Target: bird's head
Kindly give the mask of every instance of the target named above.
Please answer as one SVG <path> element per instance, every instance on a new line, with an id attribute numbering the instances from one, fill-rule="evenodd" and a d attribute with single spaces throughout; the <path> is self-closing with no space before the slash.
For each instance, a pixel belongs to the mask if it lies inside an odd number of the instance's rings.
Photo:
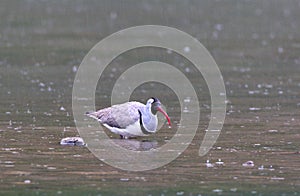
<path id="1" fill-rule="evenodd" d="M 167 113 L 162 109 L 161 104 L 161 103 L 157 98 L 151 97 L 149 100 L 148 98 L 147 105 L 151 107 L 151 113 L 154 115 L 156 115 L 158 111 L 162 113 L 166 118 L 168 122 L 168 123 L 171 127 L 171 124 L 170 119 Z"/>

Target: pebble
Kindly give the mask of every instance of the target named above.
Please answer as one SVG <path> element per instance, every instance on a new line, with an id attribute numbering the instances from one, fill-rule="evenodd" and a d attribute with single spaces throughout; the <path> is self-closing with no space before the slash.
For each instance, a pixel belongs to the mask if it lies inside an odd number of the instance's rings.
<path id="1" fill-rule="evenodd" d="M 275 130 L 268 130 L 269 133 L 277 133 L 279 131 L 277 130 L 273 129 Z"/>
<path id="2" fill-rule="evenodd" d="M 208 159 L 206 162 L 206 167 L 209 168 L 214 167 L 214 164 L 210 163 L 210 161 Z"/>
<path id="3" fill-rule="evenodd" d="M 258 167 L 258 170 L 264 170 L 264 165 L 260 165 L 262 166 Z"/>
<path id="4" fill-rule="evenodd" d="M 221 161 L 221 159 L 218 159 L 218 161 L 214 163 L 217 165 L 224 165 L 224 163 L 225 162 Z"/>
<path id="5" fill-rule="evenodd" d="M 244 167 L 254 167 L 254 162 L 250 160 L 251 161 L 247 161 L 241 165 Z"/>
<path id="6" fill-rule="evenodd" d="M 78 146 L 86 146 L 86 145 L 82 138 L 78 137 L 67 137 L 62 139 L 61 138 L 60 145 Z"/>
<path id="7" fill-rule="evenodd" d="M 180 191 L 175 194 L 177 195 L 184 195 L 184 192 L 182 191 Z"/>
<path id="8" fill-rule="evenodd" d="M 218 193 L 220 193 L 224 191 L 221 189 L 214 189 L 213 192 Z"/>
<path id="9" fill-rule="evenodd" d="M 24 180 L 25 185 L 26 184 L 30 184 L 31 182 L 31 180 Z"/>

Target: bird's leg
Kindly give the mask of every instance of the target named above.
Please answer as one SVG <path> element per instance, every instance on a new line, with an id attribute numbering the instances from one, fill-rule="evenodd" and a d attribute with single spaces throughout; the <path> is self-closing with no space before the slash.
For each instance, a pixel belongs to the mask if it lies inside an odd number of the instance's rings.
<path id="1" fill-rule="evenodd" d="M 129 136 L 120 135 L 120 139 L 129 139 Z"/>

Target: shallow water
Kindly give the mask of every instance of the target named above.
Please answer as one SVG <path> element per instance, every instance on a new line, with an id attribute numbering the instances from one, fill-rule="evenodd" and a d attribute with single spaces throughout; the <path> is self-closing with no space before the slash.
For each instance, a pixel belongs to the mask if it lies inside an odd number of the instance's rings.
<path id="1" fill-rule="evenodd" d="M 2 1 L 0 7 L 1 18 L 0 49 L 0 189 L 1 194 L 51 195 L 56 194 L 69 195 L 241 195 L 299 195 L 300 179 L 299 158 L 300 136 L 299 129 L 300 119 L 299 34 L 299 4 L 294 1 L 276 2 L 271 6 L 260 1 L 231 2 L 211 1 L 203 2 L 151 3 L 147 1 L 136 3 L 116 4 L 109 1 L 96 2 L 68 1 L 57 3 L 49 1 L 31 2 Z M 91 47 L 107 35 L 123 28 L 146 23 L 167 25 L 179 28 L 198 38 L 213 55 L 223 75 L 227 94 L 227 113 L 225 123 L 219 138 L 209 153 L 202 157 L 198 157 L 198 150 L 208 124 L 210 112 L 210 96 L 205 82 L 184 58 L 160 49 L 144 49 L 130 51 L 114 60 L 98 85 L 96 95 L 96 108 L 102 108 L 110 105 L 109 94 L 114 80 L 129 66 L 142 61 L 157 59 L 175 65 L 191 79 L 196 85 L 201 108 L 201 117 L 199 127 L 192 143 L 178 158 L 166 166 L 153 170 L 141 172 L 127 172 L 112 167 L 99 160 L 85 147 L 59 145 L 60 140 L 65 137 L 79 136 L 73 121 L 71 98 L 73 81 L 80 62 Z M 178 125 L 180 113 L 176 96 L 169 88 L 156 83 L 139 86 L 130 98 L 144 102 L 149 96 L 157 96 L 166 107 L 174 126 L 171 130 L 165 126 L 156 134 L 148 138 L 140 138 L 128 141 L 119 140 L 117 136 L 108 134 L 116 144 L 132 150 L 146 150 L 159 147 L 171 139 Z M 242 166 L 246 161 L 253 161 L 254 166 Z"/>

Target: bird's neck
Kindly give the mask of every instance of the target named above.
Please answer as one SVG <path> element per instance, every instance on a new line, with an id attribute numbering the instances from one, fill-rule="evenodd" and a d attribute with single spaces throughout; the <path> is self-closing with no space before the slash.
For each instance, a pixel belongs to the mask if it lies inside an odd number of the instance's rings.
<path id="1" fill-rule="evenodd" d="M 147 131 L 151 132 L 155 132 L 157 127 L 158 122 L 157 117 L 157 116 L 152 114 L 151 109 L 146 107 L 145 109 L 141 111 L 142 115 L 142 121 L 143 125 Z"/>

